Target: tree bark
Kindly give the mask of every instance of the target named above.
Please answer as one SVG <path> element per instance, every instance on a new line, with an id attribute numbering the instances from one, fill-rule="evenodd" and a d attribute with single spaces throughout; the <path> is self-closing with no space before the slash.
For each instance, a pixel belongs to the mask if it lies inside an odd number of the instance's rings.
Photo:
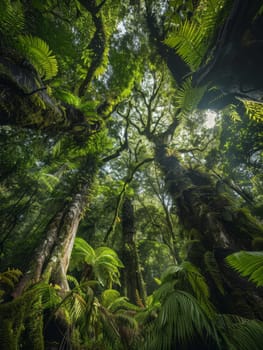
<path id="1" fill-rule="evenodd" d="M 79 223 L 88 205 L 89 199 L 89 195 L 97 168 L 93 159 L 88 159 L 78 175 L 79 179 L 75 185 L 77 189 L 72 197 L 72 200 L 56 213 L 50 221 L 45 231 L 45 236 L 43 240 L 37 248 L 27 271 L 24 275 L 13 294 L 14 297 L 21 295 L 24 289 L 30 281 L 37 282 L 42 279 L 48 282 L 59 285 L 62 291 L 69 290 L 66 275 L 73 246 Z"/>
<path id="2" fill-rule="evenodd" d="M 41 79 L 32 65 L 23 61 L 21 57 L 17 57 L 13 52 L 8 51 L 4 54 L 0 52 L 0 112 L 1 116 L 0 125 L 13 125 L 18 127 L 42 130 L 49 133 L 66 132 L 71 132 L 74 136 L 80 133 L 89 135 L 99 128 L 96 123 L 90 124 L 86 116 L 79 110 L 72 106 L 57 100 L 48 94 L 47 87 Z"/>
<path id="3" fill-rule="evenodd" d="M 188 252 L 188 259 L 198 266 L 206 276 L 212 292 L 212 300 L 218 308 L 220 312 L 229 312 L 246 317 L 263 319 L 263 291 L 247 281 L 226 265 L 225 261 L 225 257 L 235 251 L 244 250 L 253 250 L 253 239 L 262 236 L 263 232 L 262 226 L 249 213 L 242 209 L 236 207 L 233 200 L 226 195 L 217 192 L 216 187 L 209 175 L 193 170 L 184 169 L 176 157 L 167 155 L 165 145 L 156 145 L 156 160 L 164 174 L 167 188 L 175 203 L 177 208 L 177 214 L 181 223 L 187 230 L 190 234 L 190 238 L 194 241 Z M 205 261 L 207 252 L 212 252 L 221 277 L 224 289 L 223 295 L 219 293 L 211 275 L 207 268 Z"/>
<path id="4" fill-rule="evenodd" d="M 130 199 L 126 197 L 122 209 L 122 229 L 123 237 L 122 260 L 124 264 L 125 268 L 123 272 L 123 284 L 124 294 L 128 297 L 131 302 L 135 304 L 139 304 L 142 306 L 146 306 L 146 292 L 145 285 L 142 274 L 138 250 L 136 244 L 136 237 L 135 239 L 136 231 L 135 224 L 134 211 L 133 206 Z"/>

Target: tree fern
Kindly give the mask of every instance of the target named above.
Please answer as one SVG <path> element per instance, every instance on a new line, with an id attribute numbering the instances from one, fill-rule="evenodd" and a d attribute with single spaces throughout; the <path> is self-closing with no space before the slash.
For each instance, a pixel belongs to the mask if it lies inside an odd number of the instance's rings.
<path id="1" fill-rule="evenodd" d="M 263 286 L 263 252 L 251 252 L 242 251 L 229 255 L 226 259 L 227 263 L 236 270 L 243 276 L 245 277 L 249 277 L 249 280 L 255 283 L 259 288 L 259 286 Z"/>
<path id="2" fill-rule="evenodd" d="M 46 42 L 41 39 L 37 37 L 34 37 L 30 35 L 20 35 L 19 38 L 19 44 L 20 42 L 19 48 L 21 52 L 36 69 L 40 75 L 43 79 L 48 80 L 55 76 L 58 71 L 58 67 L 56 58 L 52 54 L 52 52 Z"/>

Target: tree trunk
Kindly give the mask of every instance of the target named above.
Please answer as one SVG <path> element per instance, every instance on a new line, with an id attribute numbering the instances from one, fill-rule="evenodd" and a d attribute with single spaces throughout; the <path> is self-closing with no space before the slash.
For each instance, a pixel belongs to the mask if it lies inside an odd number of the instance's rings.
<path id="1" fill-rule="evenodd" d="M 138 250 L 136 244 L 136 237 L 135 239 L 136 231 L 135 224 L 134 211 L 133 206 L 130 199 L 126 197 L 122 209 L 122 222 L 123 244 L 123 249 L 122 260 L 124 264 L 125 268 L 123 275 L 123 284 L 124 294 L 129 298 L 132 303 L 137 304 L 141 304 L 146 305 L 146 294 L 145 285 L 142 274 Z"/>
<path id="2" fill-rule="evenodd" d="M 166 64 L 172 75 L 177 83 L 181 84 L 188 75 L 193 75 L 193 84 L 197 86 L 202 86 L 206 84 L 212 84 L 219 88 L 217 91 L 211 89 L 207 91 L 199 104 L 199 108 L 222 109 L 226 106 L 234 102 L 236 103 L 236 98 L 242 98 L 262 102 L 262 67 L 263 47 L 262 43 L 263 23 L 262 15 L 258 14 L 262 5 L 262 0 L 256 0 L 252 1 L 246 0 L 234 0 L 229 9 L 229 13 L 224 22 L 218 28 L 218 33 L 215 37 L 208 54 L 213 53 L 208 61 L 205 57 L 205 61 L 193 74 L 182 59 L 173 48 L 168 47 L 164 42 L 166 32 L 156 18 L 159 14 L 152 13 L 150 7 L 147 8 L 146 18 L 152 44 L 155 46 L 158 53 Z"/>
<path id="3" fill-rule="evenodd" d="M 224 258 L 232 252 L 242 250 L 252 250 L 253 239 L 263 235 L 263 229 L 260 225 L 247 211 L 236 207 L 234 201 L 226 194 L 218 193 L 215 185 L 209 176 L 200 172 L 183 168 L 176 156 L 168 156 L 164 145 L 156 145 L 156 160 L 164 174 L 167 188 L 177 207 L 177 214 L 182 224 L 187 230 L 193 243 L 188 253 L 188 259 L 201 268 L 206 276 L 212 292 L 212 298 L 220 312 L 228 312 L 247 317 L 263 319 L 263 294 L 261 290 L 240 276 L 226 265 Z M 215 279 L 215 275 L 209 270 L 208 255 L 213 264 L 217 266 L 219 272 L 217 277 L 220 281 Z M 220 283 L 223 287 L 224 291 L 219 292 L 218 287 Z"/>
<path id="4" fill-rule="evenodd" d="M 71 199 L 70 203 L 64 205 L 64 208 L 57 212 L 50 221 L 45 231 L 45 237 L 36 250 L 28 270 L 18 285 L 13 295 L 15 297 L 21 295 L 28 282 L 32 281 L 37 282 L 42 279 L 46 281 L 59 285 L 63 291 L 69 290 L 66 275 L 78 226 L 88 204 L 89 195 L 96 170 L 96 164 L 91 156 L 79 173 L 77 183 L 73 186 L 77 189 Z"/>
<path id="5" fill-rule="evenodd" d="M 47 226 L 45 233 L 45 237 L 37 248 L 27 271 L 18 284 L 13 294 L 14 300 L 9 304 L 5 304 L 6 308 L 12 310 L 16 304 L 21 308 L 20 304 L 28 308 L 28 312 L 23 313 L 20 324 L 28 324 L 23 333 L 17 334 L 16 344 L 21 343 L 20 334 L 27 338 L 35 326 L 31 330 L 30 325 L 34 320 L 30 319 L 32 304 L 32 298 L 28 298 L 28 293 L 23 294 L 23 292 L 30 283 L 35 283 L 42 280 L 47 283 L 51 283 L 60 287 L 60 294 L 63 296 L 69 289 L 66 276 L 72 250 L 79 223 L 88 205 L 90 191 L 97 168 L 96 161 L 92 155 L 85 162 L 78 174 L 74 187 L 74 193 L 70 202 L 64 205 L 64 207 L 55 214 Z M 66 341 L 65 335 L 72 331 L 62 312 L 55 316 L 52 310 L 46 310 L 43 315 L 40 311 L 39 317 L 45 326 L 38 327 L 39 334 L 34 339 L 35 342 L 38 338 L 45 339 L 45 349 L 59 349 L 62 343 Z M 11 327 L 10 332 L 15 331 L 15 327 L 20 327 L 20 325 L 15 324 L 14 317 L 10 312 L 10 317 L 6 321 L 10 322 Z M 39 296 L 39 308 L 41 311 L 41 296 Z M 3 328 L 0 327 L 0 334 Z M 25 348 L 23 344 L 21 348 Z"/>

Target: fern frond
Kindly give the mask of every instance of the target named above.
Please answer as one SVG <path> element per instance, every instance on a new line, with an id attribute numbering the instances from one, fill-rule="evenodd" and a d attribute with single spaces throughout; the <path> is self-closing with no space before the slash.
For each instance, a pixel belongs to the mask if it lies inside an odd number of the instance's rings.
<path id="1" fill-rule="evenodd" d="M 88 309 L 88 305 L 89 305 L 84 298 L 84 294 L 83 296 L 79 293 L 74 292 L 70 292 L 68 296 L 64 298 L 63 306 L 66 307 L 68 313 L 70 317 L 70 320 L 72 323 L 77 321 L 81 316 L 83 316 Z"/>
<path id="2" fill-rule="evenodd" d="M 34 304 L 37 311 L 39 308 L 39 299 L 41 299 L 41 305 L 42 309 L 47 309 L 56 307 L 60 303 L 62 299 L 61 298 L 58 294 L 55 286 L 52 285 L 44 282 L 40 282 L 29 287 L 29 289 L 25 292 L 32 296 L 32 300 L 33 298 L 34 300 L 33 306 Z"/>
<path id="3" fill-rule="evenodd" d="M 192 71 L 196 70 L 201 63 L 204 55 L 206 51 L 206 46 L 203 42 L 203 35 L 202 28 L 196 22 L 185 21 L 183 25 L 178 28 L 178 30 L 173 33 L 165 40 L 165 44 L 175 49 L 178 54 L 190 68 Z"/>
<path id="4" fill-rule="evenodd" d="M 181 87 L 176 91 L 175 100 L 175 101 L 182 117 L 186 116 L 191 113 L 196 109 L 206 90 L 207 86 L 200 87 L 196 88 L 197 87 L 192 87 L 192 83 L 191 78 L 187 78 L 183 83 Z"/>
<path id="5" fill-rule="evenodd" d="M 52 54 L 52 52 L 46 42 L 41 39 L 37 37 L 34 37 L 30 35 L 19 35 L 19 41 L 20 45 L 19 48 L 21 52 L 35 68 L 40 75 L 43 79 L 48 80 L 55 76 L 58 71 L 58 67 L 56 58 Z"/>
<path id="6" fill-rule="evenodd" d="M 258 122 L 263 122 L 263 103 L 253 101 L 249 100 L 241 99 L 239 100 L 244 104 L 246 112 L 249 118 Z"/>
<path id="7" fill-rule="evenodd" d="M 226 3 L 226 0 L 211 0 L 207 1 L 200 1 L 195 14 L 191 21 L 186 19 L 183 24 L 178 27 L 177 30 L 170 34 L 164 42 L 169 46 L 175 48 L 176 52 L 189 67 L 193 72 L 197 69 L 203 61 L 213 39 L 217 28 L 223 18 L 222 13 Z"/>
<path id="8" fill-rule="evenodd" d="M 6 294 L 10 294 L 14 289 L 16 284 L 19 280 L 22 275 L 22 273 L 20 270 L 16 269 L 7 269 L 9 270 L 0 273 L 0 297 L 5 295 Z M 1 298 L 0 301 L 1 303 Z"/>
<path id="9" fill-rule="evenodd" d="M 249 277 L 249 280 L 255 283 L 258 287 L 263 285 L 263 252 L 251 252 L 242 251 L 229 255 L 226 259 L 227 263 L 236 270 L 244 277 Z"/>
<path id="10" fill-rule="evenodd" d="M 56 97 L 57 97 L 64 102 L 68 104 L 76 107 L 77 109 L 81 104 L 81 100 L 80 98 L 69 91 L 62 89 L 57 89 L 55 95 L 56 93 Z"/>
<path id="11" fill-rule="evenodd" d="M 1 0 L 0 3 L 0 29 L 1 35 L 4 39 L 5 37 L 9 39 L 14 40 L 15 36 L 21 33 L 24 27 L 25 19 L 24 20 L 24 15 L 20 1 L 15 1 L 5 0 Z M 10 45 L 10 41 L 8 44 Z"/>
<path id="12" fill-rule="evenodd" d="M 236 122 L 241 121 L 241 118 L 237 110 L 237 108 L 234 104 L 230 104 L 228 105 L 222 110 L 222 114 L 228 116 L 229 116 L 233 119 L 232 120 Z"/>
<path id="13" fill-rule="evenodd" d="M 120 297 L 120 293 L 116 290 L 112 289 L 108 289 L 104 291 L 103 292 L 101 296 L 102 304 L 102 305 L 107 308 L 118 298 Z"/>

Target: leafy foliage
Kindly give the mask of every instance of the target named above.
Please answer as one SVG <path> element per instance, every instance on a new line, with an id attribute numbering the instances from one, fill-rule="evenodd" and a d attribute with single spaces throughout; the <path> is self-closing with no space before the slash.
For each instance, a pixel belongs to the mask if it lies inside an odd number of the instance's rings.
<path id="1" fill-rule="evenodd" d="M 252 348 L 258 350 L 260 350 L 262 342 L 262 322 L 255 320 L 250 320 L 240 317 L 233 315 L 217 315 L 215 320 L 217 329 L 220 335 L 221 339 L 221 346 L 218 348 L 237 349 L 248 350 Z"/>
<path id="2" fill-rule="evenodd" d="M 20 270 L 16 269 L 7 269 L 9 270 L 0 273 L 0 302 L 1 304 L 4 300 L 6 296 L 10 296 L 12 291 L 14 290 L 15 286 L 19 280 L 22 275 L 22 273 Z"/>
<path id="3" fill-rule="evenodd" d="M 169 35 L 165 42 L 169 46 L 173 47 L 181 58 L 187 63 L 192 71 L 197 69 L 203 61 L 213 38 L 217 22 L 221 15 L 222 9 L 226 2 L 225 0 L 215 1 L 216 0 L 208 1 L 200 1 L 199 7 L 196 12 L 198 14 L 190 20 L 185 20 L 182 24 L 178 25 L 176 30 Z"/>
<path id="4" fill-rule="evenodd" d="M 58 69 L 57 62 L 55 56 L 52 55 L 52 51 L 49 48 L 48 44 L 40 38 L 29 35 L 19 36 L 20 48 L 21 52 L 29 61 L 33 65 L 44 80 L 48 80 L 52 78 L 57 75 Z"/>
<path id="5" fill-rule="evenodd" d="M 241 99 L 245 107 L 247 115 L 253 120 L 257 121 L 258 122 L 263 122 L 263 116 L 262 118 L 263 112 L 263 104 L 258 102 L 247 100 Z"/>
<path id="6" fill-rule="evenodd" d="M 94 276 L 99 282 L 103 286 L 111 286 L 112 283 L 120 284 L 119 278 L 120 274 L 118 269 L 124 266 L 123 265 L 117 255 L 115 251 L 108 247 L 100 247 L 94 250 L 84 239 L 80 238 L 76 238 L 73 250 L 72 257 L 72 268 L 77 267 L 83 267 L 83 263 L 88 265 L 85 267 L 92 270 L 88 274 L 87 278 Z"/>
<path id="7" fill-rule="evenodd" d="M 0 31 L 2 34 L 1 40 L 5 40 L 5 37 L 8 36 L 8 39 L 14 41 L 15 37 L 22 32 L 23 29 L 25 24 L 25 20 L 23 10 L 20 1 L 16 1 L 4 0 L 0 2 Z M 8 44 L 7 39 L 5 43 L 3 44 Z"/>
<path id="8" fill-rule="evenodd" d="M 206 87 L 192 87 L 192 83 L 191 78 L 187 78 L 182 84 L 180 88 L 176 91 L 175 98 L 176 103 L 178 107 L 180 115 L 182 116 L 186 116 L 190 114 L 196 109 L 198 104 L 205 93 Z"/>
<path id="9" fill-rule="evenodd" d="M 154 294 L 154 299 L 161 301 L 161 307 L 158 316 L 154 322 L 146 340 L 146 349 L 170 349 L 176 345 L 185 345 L 194 340 L 197 335 L 202 337 L 205 332 L 206 335 L 215 336 L 215 331 L 206 312 L 192 295 L 183 291 L 174 289 L 174 284 L 170 282 L 165 282 Z"/>
<path id="10" fill-rule="evenodd" d="M 206 68 L 214 68 L 218 42 L 216 38 L 233 2 L 227 0 L 173 1 L 98 1 L 18 1 L 4 0 L 0 2 L 1 64 L 1 78 L 0 105 L 3 111 L 3 125 L 5 116 L 12 117 L 7 100 L 18 113 L 16 125 L 1 126 L 1 198 L 0 215 L 3 235 L 0 240 L 0 257 L 4 266 L 16 266 L 27 272 L 29 259 L 36 249 L 40 252 L 37 263 L 53 267 L 50 281 L 28 281 L 29 286 L 22 295 L 11 301 L 11 294 L 20 280 L 20 270 L 0 272 L 0 342 L 5 349 L 44 349 L 43 335 L 51 321 L 63 323 L 58 347 L 98 350 L 199 348 L 220 349 L 259 349 L 262 344 L 262 323 L 228 315 L 219 315 L 209 299 L 215 284 L 219 292 L 212 296 L 219 306 L 228 311 L 227 301 L 235 296 L 231 283 L 224 289 L 219 263 L 211 249 L 226 248 L 219 235 L 225 232 L 230 236 L 229 244 L 239 244 L 239 234 L 256 237 L 260 230 L 251 215 L 245 215 L 245 208 L 237 210 L 240 198 L 235 194 L 231 203 L 220 186 L 214 187 L 233 173 L 223 160 L 224 150 L 218 150 L 218 136 L 226 131 L 226 125 L 215 128 L 206 127 L 207 115 L 195 111 L 206 96 L 207 86 L 196 87 L 194 78 Z M 116 196 L 129 183 L 128 195 L 133 197 L 136 209 L 136 231 L 144 267 L 140 271 L 147 282 L 148 292 L 157 288 L 144 304 L 137 291 L 138 307 L 129 302 L 126 296 L 113 288 L 114 284 L 121 285 L 120 269 L 124 267 L 114 249 L 121 253 L 124 246 L 120 233 L 123 219 L 116 215 L 116 229 L 110 246 L 101 246 L 113 212 Z M 237 102 L 230 99 L 224 112 L 240 124 L 234 126 L 227 120 L 233 136 L 226 133 L 224 147 L 236 158 L 238 153 L 243 155 L 242 161 L 234 163 L 236 172 L 252 187 L 253 178 L 245 162 L 259 163 L 262 146 L 262 130 L 250 127 L 253 120 L 244 128 L 241 124 L 244 109 L 251 119 L 261 120 L 261 105 L 245 99 Z M 260 286 L 262 282 L 262 254 L 247 255 L 245 263 L 235 256 L 235 268 Z M 133 170 L 146 156 L 157 160 L 161 169 L 142 170 L 132 174 Z M 187 261 L 179 262 L 190 252 L 182 252 L 182 243 L 188 236 L 191 240 L 191 256 L 200 268 Z M 156 26 L 146 28 L 144 19 L 150 7 L 156 14 Z M 185 71 L 176 83 L 172 77 L 181 58 Z M 32 73 L 32 89 L 27 88 L 28 74 L 22 77 L 25 83 L 21 83 L 20 71 Z M 82 223 L 77 234 L 88 239 L 76 238 L 71 258 L 69 257 L 80 219 Z M 28 105 L 26 123 L 20 115 L 20 107 Z M 205 165 L 217 181 L 199 172 Z M 61 253 L 67 252 L 63 259 L 55 259 L 53 251 Z M 30 130 L 32 120 L 38 120 L 37 131 Z M 210 148 L 211 163 L 205 163 L 205 156 Z M 157 57 L 151 41 L 159 44 L 157 50 L 161 57 Z M 53 232 L 60 230 L 51 248 Z M 247 148 L 241 141 L 241 135 L 246 134 Z M 158 278 L 164 269 L 175 261 L 179 264 L 171 266 Z M 42 86 L 42 80 L 50 80 L 50 86 Z M 69 263 L 72 275 L 65 279 Z M 3 71 L 10 64 L 9 77 Z M 50 110 L 59 110 L 59 119 Z M 222 88 L 222 101 L 228 91 Z M 91 178 L 99 166 L 96 178 Z M 168 59 L 167 66 L 160 59 Z"/>
<path id="11" fill-rule="evenodd" d="M 185 21 L 185 23 L 181 26 L 179 28 L 175 33 L 171 34 L 165 41 L 166 45 L 173 47 L 186 63 L 188 64 L 192 71 L 196 69 L 201 63 L 206 49 L 206 45 L 204 45 L 204 40 L 203 34 L 198 24 L 194 22 Z"/>
<path id="12" fill-rule="evenodd" d="M 167 281 L 172 280 L 176 281 L 177 288 L 181 288 L 187 290 L 187 286 L 191 288 L 190 290 L 200 302 L 204 301 L 204 305 L 208 304 L 209 292 L 207 284 L 204 278 L 196 266 L 187 261 L 183 261 L 180 265 L 176 266 L 176 265 L 169 267 L 164 273 L 161 280 L 165 283 Z"/>
<path id="13" fill-rule="evenodd" d="M 247 277 L 259 287 L 259 286 L 263 286 L 263 253 L 261 252 L 251 252 L 241 251 L 228 256 L 226 259 L 229 265 L 239 272 L 242 276 Z"/>

